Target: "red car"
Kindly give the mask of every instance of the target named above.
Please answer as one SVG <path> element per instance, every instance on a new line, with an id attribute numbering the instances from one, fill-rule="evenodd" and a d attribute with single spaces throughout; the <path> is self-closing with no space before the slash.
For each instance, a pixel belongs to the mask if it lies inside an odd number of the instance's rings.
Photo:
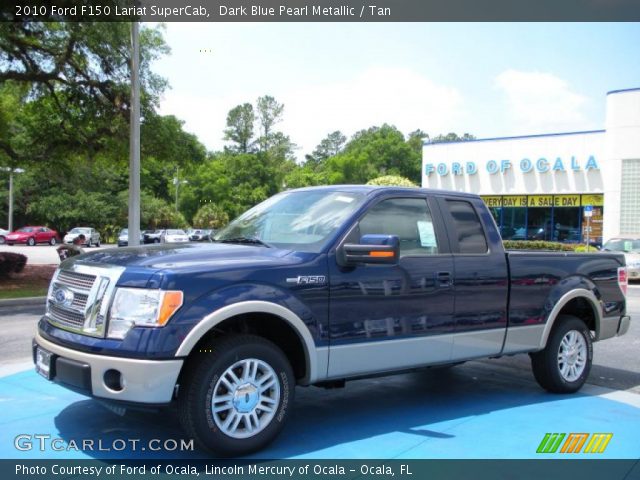
<path id="1" fill-rule="evenodd" d="M 54 245 L 59 242 L 59 237 L 57 231 L 41 226 L 25 226 L 11 233 L 6 236 L 6 242 L 8 245 L 12 245 L 16 243 L 20 243 L 32 246 L 41 243 L 49 243 L 50 245 Z"/>

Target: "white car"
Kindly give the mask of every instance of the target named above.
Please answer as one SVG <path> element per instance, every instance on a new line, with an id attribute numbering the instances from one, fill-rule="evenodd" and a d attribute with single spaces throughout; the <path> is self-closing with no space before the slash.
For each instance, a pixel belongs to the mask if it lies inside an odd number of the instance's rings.
<path id="1" fill-rule="evenodd" d="M 640 280 L 640 236 L 632 236 L 634 237 L 615 238 L 611 239 L 604 244 L 602 250 L 607 251 L 613 251 L 625 253 L 626 264 L 628 277 L 629 280 Z"/>
<path id="2" fill-rule="evenodd" d="M 66 244 L 73 244 L 77 237 L 84 234 L 85 239 L 82 245 L 89 247 L 94 245 L 98 247 L 100 246 L 100 234 L 94 228 L 86 227 L 76 227 L 69 231 L 64 237 L 63 242 Z"/>
<path id="3" fill-rule="evenodd" d="M 164 231 L 164 232 L 161 236 L 161 243 L 179 243 L 188 242 L 189 238 L 184 230 L 178 229 L 169 229 Z"/>
<path id="4" fill-rule="evenodd" d="M 0 229 L 0 244 L 5 244 L 6 242 L 6 237 L 10 232 L 1 228 Z"/>

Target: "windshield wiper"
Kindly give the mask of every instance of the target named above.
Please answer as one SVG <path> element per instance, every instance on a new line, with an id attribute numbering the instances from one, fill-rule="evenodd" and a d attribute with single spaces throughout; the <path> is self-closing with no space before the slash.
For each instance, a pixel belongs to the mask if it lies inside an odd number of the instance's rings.
<path id="1" fill-rule="evenodd" d="M 240 237 L 236 237 L 219 240 L 216 240 L 216 242 L 223 243 L 230 243 L 247 244 L 260 245 L 269 248 L 272 246 L 257 238 L 253 237 Z"/>

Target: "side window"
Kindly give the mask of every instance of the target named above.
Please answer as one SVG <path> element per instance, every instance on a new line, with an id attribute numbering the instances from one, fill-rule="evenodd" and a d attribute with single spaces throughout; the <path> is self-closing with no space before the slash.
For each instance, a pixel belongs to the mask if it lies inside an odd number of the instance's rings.
<path id="1" fill-rule="evenodd" d="M 464 201 L 447 200 L 446 203 L 454 222 L 454 228 L 457 233 L 457 237 L 459 248 L 459 253 L 466 254 L 481 254 L 487 252 L 488 248 L 483 229 L 479 219 L 471 203 Z"/>
<path id="2" fill-rule="evenodd" d="M 372 208 L 359 222 L 360 235 L 374 234 L 397 235 L 400 241 L 400 256 L 413 255 L 426 255 L 438 253 L 438 247 L 431 215 L 426 200 L 417 198 L 397 198 L 382 201 Z"/>

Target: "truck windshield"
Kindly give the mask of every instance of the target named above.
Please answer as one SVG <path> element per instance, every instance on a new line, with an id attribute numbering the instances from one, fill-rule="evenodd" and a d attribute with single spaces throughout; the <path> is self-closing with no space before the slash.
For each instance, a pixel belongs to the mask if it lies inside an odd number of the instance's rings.
<path id="1" fill-rule="evenodd" d="M 233 221 L 213 238 L 217 242 L 231 242 L 235 240 L 246 244 L 248 240 L 257 240 L 256 245 L 266 245 L 295 250 L 316 253 L 322 250 L 325 244 L 341 225 L 364 201 L 364 195 L 355 193 L 314 191 L 299 191 L 297 192 L 285 192 L 272 197 L 252 208 Z"/>

